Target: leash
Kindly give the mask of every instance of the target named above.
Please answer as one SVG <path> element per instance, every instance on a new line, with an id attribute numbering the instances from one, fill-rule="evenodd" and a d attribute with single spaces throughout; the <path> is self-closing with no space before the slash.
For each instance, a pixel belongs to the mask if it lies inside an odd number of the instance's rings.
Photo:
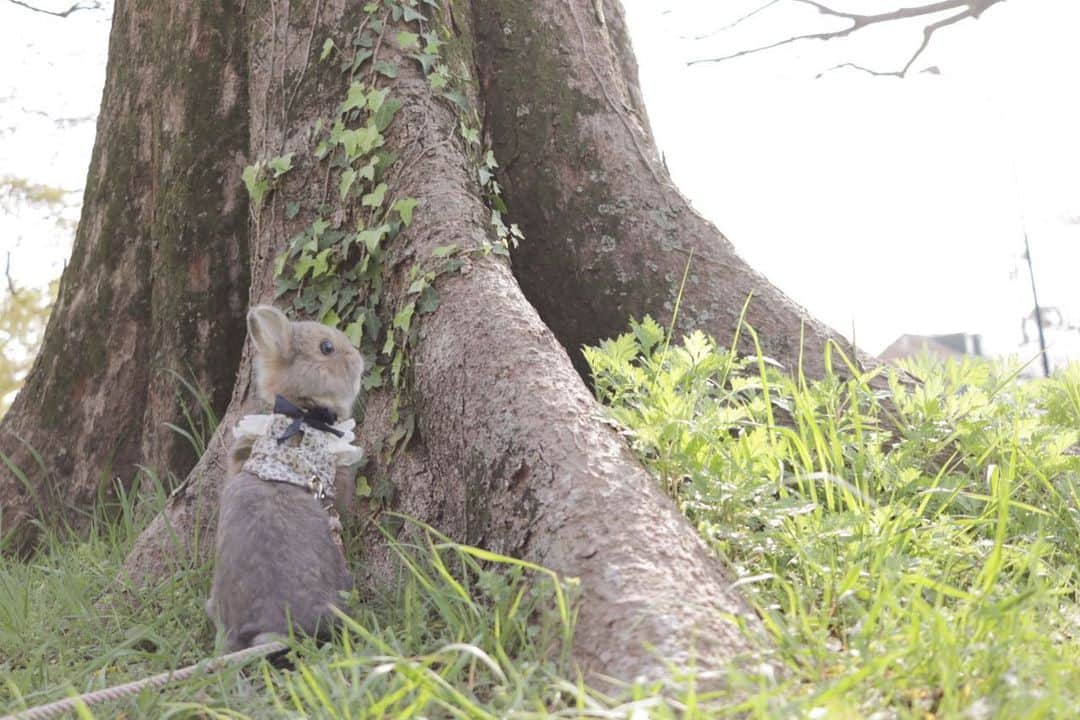
<path id="1" fill-rule="evenodd" d="M 288 648 L 282 641 L 272 641 L 187 666 L 178 670 L 166 672 L 138 680 L 38 706 L 3 716 L 0 720 L 47 720 L 75 710 L 82 705 L 89 706 L 134 695 L 149 687 L 160 687 L 189 678 L 201 672 L 210 673 L 218 671 L 229 665 L 241 663 L 253 658 L 262 657 Z"/>

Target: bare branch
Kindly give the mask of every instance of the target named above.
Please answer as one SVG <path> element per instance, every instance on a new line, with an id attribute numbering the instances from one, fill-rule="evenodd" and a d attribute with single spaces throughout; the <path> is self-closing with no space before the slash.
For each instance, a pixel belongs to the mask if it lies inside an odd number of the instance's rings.
<path id="1" fill-rule="evenodd" d="M 689 39 L 698 40 L 703 40 L 735 27 L 776 4 L 782 0 L 770 0 L 768 2 L 747 13 L 730 23 L 707 33 L 694 36 Z"/>
<path id="2" fill-rule="evenodd" d="M 10 250 L 6 254 L 5 274 L 10 295 L 14 297 L 18 295 L 18 291 L 12 277 L 10 270 L 11 262 L 10 264 L 11 256 Z"/>
<path id="3" fill-rule="evenodd" d="M 83 10 L 96 10 L 102 7 L 99 0 L 92 0 L 87 4 L 83 4 L 78 2 L 63 11 L 55 11 L 37 7 L 21 0 L 8 0 L 8 2 L 35 12 L 61 18 L 65 18 L 78 11 Z"/>
<path id="4" fill-rule="evenodd" d="M 825 41 L 846 37 L 864 28 L 885 23 L 929 16 L 953 10 L 958 12 L 924 26 L 922 42 L 900 70 L 888 72 L 876 71 L 851 63 L 842 63 L 829 70 L 848 67 L 879 76 L 905 77 L 917 60 L 927 48 L 935 32 L 968 18 L 977 19 L 987 8 L 1005 0 L 943 0 L 919 6 L 900 8 L 892 11 L 868 15 L 837 10 L 825 5 L 817 0 L 789 0 L 814 7 L 820 14 L 848 21 L 849 25 L 839 29 L 793 36 L 772 43 L 743 50 L 720 57 L 699 59 L 689 62 L 688 65 L 721 62 L 770 50 L 804 40 L 816 40 Z M 734 27 L 748 18 L 773 4 L 768 4 L 737 20 L 728 27 Z"/>

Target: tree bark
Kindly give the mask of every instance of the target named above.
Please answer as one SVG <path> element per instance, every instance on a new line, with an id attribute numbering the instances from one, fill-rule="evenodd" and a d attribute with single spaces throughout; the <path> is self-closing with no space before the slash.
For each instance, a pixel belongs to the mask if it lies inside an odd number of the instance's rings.
<path id="1" fill-rule="evenodd" d="M 240 40 L 242 18 L 235 5 L 177 2 L 155 9 L 121 1 L 116 7 L 110 43 L 108 72 L 76 240 L 38 356 L 26 382 L 0 426 L 0 529 L 14 547 L 26 548 L 38 526 L 29 519 L 83 526 L 95 501 L 113 491 L 116 480 L 131 488 L 140 465 L 184 476 L 196 459 L 188 441 L 163 426 L 166 421 L 182 424 L 177 383 L 169 368 L 201 385 L 217 412 L 223 411 L 232 390 L 243 334 L 247 287 L 247 204 L 239 180 L 240 161 L 247 153 L 245 52 Z"/>
<path id="2" fill-rule="evenodd" d="M 507 205 L 527 236 L 514 253 L 514 271 L 527 297 L 570 354 L 580 374 L 588 376 L 581 346 L 626 332 L 628 318 L 649 315 L 666 325 L 679 302 L 678 329 L 702 329 L 727 345 L 737 333 L 743 304 L 753 294 L 744 320 L 758 333 L 764 353 L 794 372 L 800 365 L 811 378 L 823 375 L 823 349 L 830 339 L 849 349 L 850 343 L 807 313 L 741 259 L 728 239 L 696 212 L 673 185 L 651 135 L 622 8 L 617 0 L 599 3 L 570 0 L 472 0 L 477 28 L 477 56 L 484 102 L 486 132 L 500 161 Z M 739 349 L 746 354 L 756 352 L 751 337 L 742 331 Z M 717 118 L 717 132 L 723 132 L 723 115 Z"/>

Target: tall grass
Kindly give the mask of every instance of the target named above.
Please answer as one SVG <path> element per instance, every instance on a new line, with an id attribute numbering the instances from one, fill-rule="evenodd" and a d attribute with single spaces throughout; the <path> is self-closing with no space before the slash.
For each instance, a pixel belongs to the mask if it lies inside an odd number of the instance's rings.
<path id="1" fill-rule="evenodd" d="M 826 377 L 814 382 L 774 367 L 761 357 L 740 358 L 698 332 L 664 351 L 664 330 L 647 318 L 626 334 L 587 351 L 598 393 L 648 466 L 709 543 L 734 567 L 739 584 L 756 605 L 777 645 L 771 660 L 784 669 L 784 682 L 749 695 L 743 706 L 752 715 L 772 717 L 1070 717 L 1080 702 L 1080 606 L 1077 601 L 1080 458 L 1080 372 L 1075 367 L 1048 381 L 1019 384 L 1014 370 L 973 359 L 943 363 L 924 358 L 906 367 L 922 384 L 904 383 L 895 371 L 876 387 L 833 348 Z"/>

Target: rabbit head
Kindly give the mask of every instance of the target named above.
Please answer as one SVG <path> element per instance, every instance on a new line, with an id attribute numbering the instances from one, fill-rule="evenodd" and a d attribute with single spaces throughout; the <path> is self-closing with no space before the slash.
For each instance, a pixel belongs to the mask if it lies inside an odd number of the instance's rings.
<path id="1" fill-rule="evenodd" d="M 292 322 L 279 310 L 266 304 L 250 308 L 247 318 L 248 330 L 256 349 L 254 359 L 256 388 L 260 398 L 271 404 L 277 394 L 306 409 L 321 406 L 333 411 L 340 420 L 351 416 L 352 408 L 360 389 L 364 364 L 362 356 L 342 332 L 316 322 L 304 321 Z"/>

